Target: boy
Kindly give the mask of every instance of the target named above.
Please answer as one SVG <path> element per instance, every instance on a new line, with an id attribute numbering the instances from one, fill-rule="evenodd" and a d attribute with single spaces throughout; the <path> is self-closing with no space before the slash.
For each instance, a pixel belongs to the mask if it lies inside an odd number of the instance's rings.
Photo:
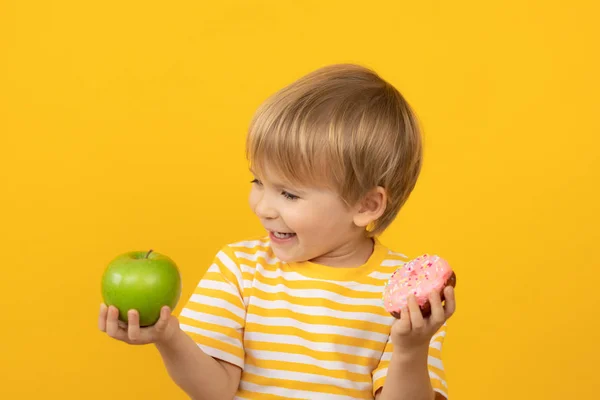
<path id="1" fill-rule="evenodd" d="M 193 399 L 328 399 L 428 400 L 447 397 L 441 353 L 446 321 L 456 309 L 453 288 L 445 289 L 446 304 L 442 304 L 439 295 L 431 295 L 432 315 L 424 319 L 413 297 L 398 321 L 384 311 L 381 299 L 383 287 L 392 272 L 406 261 L 405 257 L 386 248 L 377 238 L 392 222 L 414 188 L 421 167 L 422 143 L 414 114 L 399 92 L 375 73 L 358 65 L 335 65 L 315 71 L 276 93 L 259 108 L 247 136 L 247 155 L 254 178 L 248 202 L 269 235 L 223 246 L 177 319 L 166 306 L 156 326 L 140 329 L 137 311 L 129 310 L 129 326 L 118 324 L 118 309 L 101 305 L 99 327 L 111 337 L 133 344 L 155 344 L 173 381 Z"/>

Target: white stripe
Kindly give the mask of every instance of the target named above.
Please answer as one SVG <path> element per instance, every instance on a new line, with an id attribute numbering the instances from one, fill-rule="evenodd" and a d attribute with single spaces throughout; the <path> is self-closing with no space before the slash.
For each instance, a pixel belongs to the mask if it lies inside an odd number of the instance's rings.
<path id="1" fill-rule="evenodd" d="M 199 281 L 198 288 L 211 289 L 221 291 L 234 295 L 239 295 L 239 291 L 238 291 L 237 287 L 233 286 L 233 284 L 226 281 L 210 279 L 211 278 L 204 278 Z"/>
<path id="2" fill-rule="evenodd" d="M 443 363 L 440 359 L 430 356 L 428 356 L 428 364 L 443 371 L 444 369 Z"/>
<path id="3" fill-rule="evenodd" d="M 251 261 L 257 261 L 260 259 L 264 260 L 268 264 L 273 265 L 279 262 L 279 259 L 275 257 L 270 257 L 268 253 L 264 251 L 257 251 L 254 253 L 249 253 L 238 251 L 235 252 L 236 257 L 244 259 Z"/>
<path id="4" fill-rule="evenodd" d="M 210 278 L 205 275 L 198 283 L 197 287 L 202 288 L 207 288 L 211 289 L 222 290 L 228 293 L 235 295 L 240 295 L 240 288 L 243 288 L 244 286 L 236 286 L 236 282 L 229 282 L 223 275 L 220 266 L 216 264 L 213 264 L 208 268 L 207 273 L 212 273 L 218 275 L 221 279 L 218 280 Z M 241 280 L 241 271 L 239 271 L 239 277 Z M 242 280 L 241 282 L 246 282 L 246 280 Z M 241 283 L 238 281 L 238 285 Z"/>
<path id="5" fill-rule="evenodd" d="M 201 344 L 197 344 L 203 351 L 203 352 L 212 357 L 215 358 L 226 361 L 242 368 L 244 367 L 244 361 L 241 359 L 231 354 L 215 348 L 205 345 Z"/>
<path id="6" fill-rule="evenodd" d="M 388 253 L 389 255 L 398 256 L 406 258 L 408 258 L 407 256 L 401 253 L 390 251 L 388 251 Z"/>
<path id="7" fill-rule="evenodd" d="M 401 266 L 407 263 L 406 262 L 406 261 L 390 259 L 385 259 L 381 264 L 381 266 L 386 266 L 390 267 L 397 266 Z"/>
<path id="8" fill-rule="evenodd" d="M 190 325 L 184 324 L 180 324 L 181 329 L 186 332 L 194 333 L 214 339 L 218 341 L 234 345 L 239 347 L 243 346 L 240 340 L 236 339 L 224 334 L 217 332 L 204 330 Z"/>
<path id="9" fill-rule="evenodd" d="M 313 357 L 302 354 L 284 353 L 272 351 L 247 349 L 247 354 L 252 357 L 257 359 L 264 360 L 288 362 L 320 366 L 329 370 L 338 370 L 347 371 L 359 374 L 370 374 L 372 369 L 368 366 L 366 366 L 338 361 L 319 360 Z"/>
<path id="10" fill-rule="evenodd" d="M 267 240 L 245 240 L 247 241 L 242 241 L 235 243 L 230 244 L 229 247 L 235 248 L 236 247 L 250 248 L 261 247 L 265 247 L 269 246 L 269 241 Z"/>
<path id="11" fill-rule="evenodd" d="M 242 272 L 243 273 L 249 273 L 252 275 L 254 275 L 256 270 L 256 268 L 242 263 L 241 265 L 240 263 L 240 268 Z"/>
<path id="12" fill-rule="evenodd" d="M 242 301 L 241 295 L 237 287 L 232 283 L 204 278 L 199 282 L 197 287 L 201 289 L 210 289 L 215 290 L 222 291 L 236 297 L 240 298 L 240 302 L 243 302 L 244 306 L 248 305 L 246 298 Z M 238 310 L 243 310 L 238 305 L 230 303 L 226 303 L 229 304 L 226 308 L 228 309 L 233 306 L 238 306 Z M 209 304 L 213 304 L 213 301 L 210 301 Z"/>
<path id="13" fill-rule="evenodd" d="M 430 342 L 430 347 L 435 349 L 440 350 L 442 349 L 442 344 L 443 343 L 435 341 L 437 342 Z"/>
<path id="14" fill-rule="evenodd" d="M 320 279 L 311 278 L 294 271 L 283 271 L 278 268 L 274 271 L 270 270 L 266 270 L 259 265 L 257 267 L 256 274 L 259 274 L 267 278 L 274 279 L 282 279 L 289 282 L 298 281 L 324 282 L 335 285 L 358 292 L 377 293 L 383 290 L 383 285 L 376 285 L 362 284 L 358 282 L 350 281 L 339 281 Z"/>
<path id="15" fill-rule="evenodd" d="M 181 311 L 180 315 L 197 321 L 204 322 L 236 329 L 240 329 L 240 324 L 228 318 L 200 312 L 195 311 L 190 309 L 185 308 Z"/>
<path id="16" fill-rule="evenodd" d="M 392 273 L 384 273 L 377 271 L 375 271 L 368 275 L 368 276 L 372 278 L 377 279 L 386 280 L 386 282 L 390 278 Z"/>
<path id="17" fill-rule="evenodd" d="M 290 380 L 305 384 L 318 384 L 336 386 L 341 388 L 357 390 L 368 390 L 372 387 L 372 382 L 354 382 L 350 380 L 330 377 L 328 376 L 301 372 L 272 369 L 266 369 L 254 366 L 255 365 L 246 365 L 244 369 L 245 372 L 263 377 L 274 379 Z"/>
<path id="18" fill-rule="evenodd" d="M 341 353 L 349 355 L 378 359 L 380 352 L 371 349 L 353 346 L 344 345 L 325 342 L 313 342 L 296 336 L 277 334 L 268 334 L 256 332 L 245 332 L 244 337 L 246 341 L 252 341 L 269 343 L 273 343 L 302 346 L 315 351 L 322 352 L 328 352 Z"/>
<path id="19" fill-rule="evenodd" d="M 315 324 L 310 324 L 298 321 L 292 318 L 266 317 L 248 313 L 246 319 L 246 323 L 254 323 L 262 325 L 277 327 L 294 327 L 309 333 L 321 334 L 326 335 L 330 334 L 339 335 L 368 340 L 376 341 L 381 343 L 385 343 L 389 335 L 383 334 L 376 332 L 357 329 L 339 326 Z"/>
<path id="20" fill-rule="evenodd" d="M 240 388 L 249 392 L 270 394 L 280 396 L 285 398 L 298 399 L 323 400 L 355 400 L 355 398 L 348 396 L 314 392 L 295 389 L 290 389 L 272 386 L 268 386 L 268 387 L 251 383 L 246 381 L 241 381 Z"/>
<path id="21" fill-rule="evenodd" d="M 435 389 L 433 390 L 441 394 L 447 399 L 448 399 L 448 396 L 446 392 L 440 389 L 436 389 L 438 388 Z"/>
<path id="22" fill-rule="evenodd" d="M 207 273 L 215 273 L 219 274 L 221 273 L 219 265 L 218 265 L 215 263 L 214 263 L 210 265 L 206 272 Z"/>
<path id="23" fill-rule="evenodd" d="M 385 361 L 390 361 L 393 353 L 392 351 L 385 351 L 381 356 L 380 361 L 384 362 Z"/>
<path id="24" fill-rule="evenodd" d="M 382 302 L 381 298 L 356 298 L 344 296 L 330 291 L 319 289 L 292 289 L 282 284 L 272 285 L 267 285 L 259 281 L 255 281 L 253 286 L 264 292 L 273 294 L 282 293 L 286 293 L 291 296 L 299 298 L 312 298 L 321 299 L 325 298 L 332 302 L 349 305 L 357 305 L 382 307 Z"/>
<path id="25" fill-rule="evenodd" d="M 294 271 L 284 271 L 280 268 L 273 270 L 266 270 L 259 262 L 256 267 L 245 264 L 241 264 L 240 267 L 243 272 L 249 273 L 254 275 L 258 273 L 260 275 L 270 279 L 277 279 L 282 278 L 286 281 L 290 282 L 295 281 L 310 281 L 325 282 L 337 285 L 346 288 L 350 288 L 353 290 L 366 292 L 370 293 L 375 292 L 379 292 L 383 289 L 381 285 L 373 285 L 363 284 L 352 281 L 339 281 L 323 279 L 317 279 L 305 276 L 298 272 Z M 388 280 L 391 274 L 392 273 L 381 273 L 376 271 L 370 274 L 369 276 L 377 279 Z M 246 253 L 236 252 L 236 257 L 247 259 L 252 261 L 256 261 L 255 255 Z M 249 280 L 245 280 L 246 284 Z"/>
<path id="26" fill-rule="evenodd" d="M 429 371 L 429 375 L 431 379 L 434 379 L 440 381 L 441 384 L 446 388 L 447 388 L 447 384 L 446 381 L 445 381 L 438 376 L 435 372 Z"/>
<path id="27" fill-rule="evenodd" d="M 226 300 L 218 297 L 207 296 L 198 294 L 192 294 L 189 301 L 203 306 L 208 305 L 220 308 L 229 311 L 233 313 L 240 318 L 244 319 L 246 314 L 245 310 L 240 308 L 237 304 L 232 304 Z"/>
<path id="28" fill-rule="evenodd" d="M 272 310 L 281 309 L 288 310 L 302 315 L 311 316 L 326 316 L 350 320 L 367 322 L 390 326 L 394 319 L 392 316 L 379 315 L 366 312 L 359 312 L 337 311 L 339 310 L 318 306 L 307 306 L 294 304 L 284 300 L 265 300 L 255 296 L 252 301 L 253 305 L 266 309 Z"/>
<path id="29" fill-rule="evenodd" d="M 435 341 L 439 338 L 441 337 L 442 338 L 446 336 L 446 332 L 445 330 L 437 333 L 432 337 L 431 341 Z"/>
<path id="30" fill-rule="evenodd" d="M 373 382 L 374 382 L 383 377 L 387 375 L 388 368 L 383 368 L 379 370 L 374 374 L 373 375 Z"/>
<path id="31" fill-rule="evenodd" d="M 221 251 L 217 255 L 218 258 L 225 266 L 237 279 L 238 288 L 243 288 L 243 280 L 240 268 L 237 265 L 228 255 Z"/>

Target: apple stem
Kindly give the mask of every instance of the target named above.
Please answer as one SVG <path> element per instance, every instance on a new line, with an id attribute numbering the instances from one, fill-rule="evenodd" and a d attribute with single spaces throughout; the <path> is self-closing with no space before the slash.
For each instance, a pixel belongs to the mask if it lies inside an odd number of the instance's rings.
<path id="1" fill-rule="evenodd" d="M 149 250 L 145 257 L 147 259 L 149 256 L 153 251 L 152 249 L 150 250 Z"/>

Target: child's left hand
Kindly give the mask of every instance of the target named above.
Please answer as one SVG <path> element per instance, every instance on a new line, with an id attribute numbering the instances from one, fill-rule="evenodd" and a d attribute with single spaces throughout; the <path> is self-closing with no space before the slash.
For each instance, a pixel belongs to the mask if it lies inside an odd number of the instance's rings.
<path id="1" fill-rule="evenodd" d="M 410 297 L 407 308 L 401 310 L 401 317 L 394 322 L 391 331 L 391 338 L 395 351 L 399 351 L 403 353 L 421 350 L 427 352 L 431 338 L 453 314 L 456 308 L 455 296 L 453 287 L 449 286 L 444 289 L 445 304 L 442 304 L 440 293 L 432 293 L 429 298 L 431 309 L 431 314 L 428 318 L 424 318 L 414 296 Z"/>

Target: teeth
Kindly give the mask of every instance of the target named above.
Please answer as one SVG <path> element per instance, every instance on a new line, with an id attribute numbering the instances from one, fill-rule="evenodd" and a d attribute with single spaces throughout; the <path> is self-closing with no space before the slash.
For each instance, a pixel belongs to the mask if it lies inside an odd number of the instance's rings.
<path id="1" fill-rule="evenodd" d="M 291 237 L 294 234 L 290 233 L 274 232 L 274 236 L 278 238 L 283 239 Z"/>

